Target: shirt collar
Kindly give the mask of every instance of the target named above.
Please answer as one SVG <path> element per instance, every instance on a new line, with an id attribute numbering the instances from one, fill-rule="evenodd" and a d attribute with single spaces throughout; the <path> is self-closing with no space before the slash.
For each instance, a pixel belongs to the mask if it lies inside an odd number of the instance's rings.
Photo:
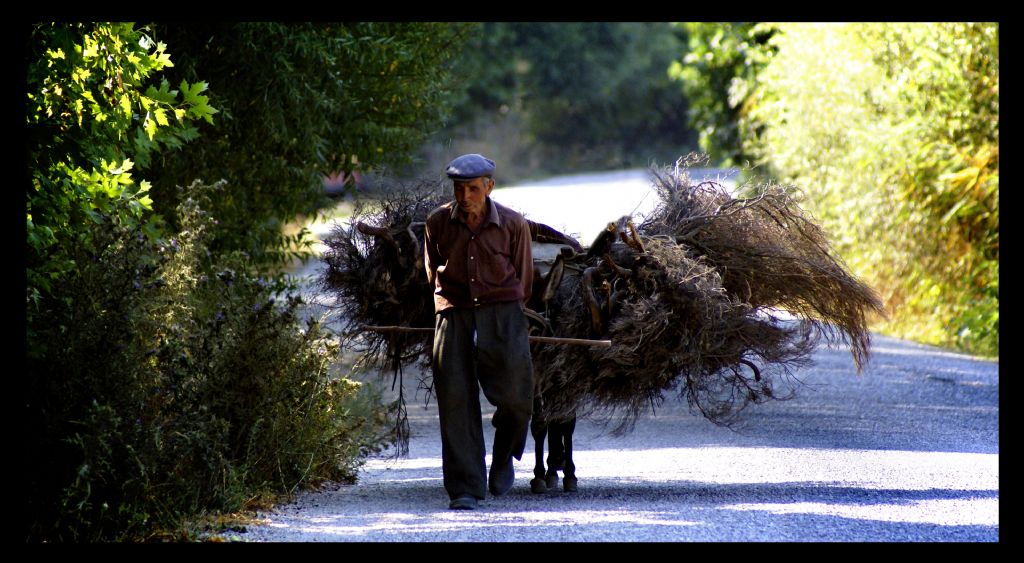
<path id="1" fill-rule="evenodd" d="M 488 208 L 488 213 L 484 224 L 493 223 L 501 228 L 501 218 L 497 208 L 497 204 L 488 196 L 486 200 Z M 450 218 L 452 220 L 457 220 L 461 222 L 464 222 L 459 214 L 459 210 L 457 202 L 453 202 Z"/>

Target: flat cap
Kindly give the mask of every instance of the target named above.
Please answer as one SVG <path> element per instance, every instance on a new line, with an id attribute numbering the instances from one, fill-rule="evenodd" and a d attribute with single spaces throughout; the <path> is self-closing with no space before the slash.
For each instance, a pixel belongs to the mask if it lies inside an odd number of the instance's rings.
<path id="1" fill-rule="evenodd" d="M 452 179 L 465 180 L 492 175 L 495 169 L 495 165 L 494 161 L 475 153 L 460 156 L 451 161 L 446 169 L 447 176 Z"/>

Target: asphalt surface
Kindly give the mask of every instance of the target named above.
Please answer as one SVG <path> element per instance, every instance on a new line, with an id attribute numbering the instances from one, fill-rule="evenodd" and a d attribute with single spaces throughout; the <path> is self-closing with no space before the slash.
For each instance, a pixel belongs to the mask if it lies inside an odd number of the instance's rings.
<path id="1" fill-rule="evenodd" d="M 298 494 L 294 502 L 260 515 L 264 523 L 225 535 L 232 541 L 263 542 L 990 542 L 999 541 L 999 364 L 876 334 L 868 367 L 858 375 L 846 347 L 821 347 L 815 355 L 815 364 L 795 373 L 793 399 L 748 407 L 737 430 L 719 427 L 691 412 L 685 403 L 671 396 L 655 411 L 642 416 L 631 434 L 615 437 L 598 420 L 579 420 L 574 439 L 579 492 L 565 493 L 558 489 L 536 496 L 528 489 L 534 463 L 532 437 L 522 460 L 516 462 L 516 484 L 506 496 L 485 499 L 476 511 L 450 511 L 442 482 L 437 413 L 434 402 L 424 405 L 422 393 L 408 402 L 412 435 L 408 457 L 397 458 L 390 452 L 366 462 L 356 485 L 330 484 L 320 490 Z M 416 396 L 415 377 L 406 371 L 407 397 Z M 485 432 L 491 433 L 489 406 L 483 397 Z"/>
<path id="2" fill-rule="evenodd" d="M 552 491 L 536 496 L 528 490 L 534 461 L 532 437 L 517 468 L 516 486 L 506 496 L 484 500 L 477 511 L 449 511 L 441 479 L 440 441 L 435 406 L 410 402 L 411 439 L 409 457 L 369 459 L 355 485 L 332 484 L 319 491 L 300 494 L 294 502 L 261 516 L 266 522 L 230 539 L 264 542 L 522 542 L 941 542 L 990 542 L 999 540 L 999 489 L 998 364 L 892 339 L 876 336 L 872 364 L 858 376 L 846 351 L 839 349 L 820 349 L 816 365 L 797 374 L 802 381 L 794 399 L 750 407 L 745 413 L 743 429 L 736 431 L 712 425 L 674 398 L 640 420 L 632 433 L 616 438 L 596 421 L 580 420 L 574 436 L 579 492 Z"/>

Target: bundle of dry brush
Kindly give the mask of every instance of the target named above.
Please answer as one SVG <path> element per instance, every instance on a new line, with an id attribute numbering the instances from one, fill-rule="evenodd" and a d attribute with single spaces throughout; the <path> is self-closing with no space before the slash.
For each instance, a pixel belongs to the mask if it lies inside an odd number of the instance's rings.
<path id="1" fill-rule="evenodd" d="M 544 310 L 545 328 L 552 336 L 612 340 L 610 348 L 534 344 L 535 381 L 548 421 L 587 415 L 606 417 L 620 433 L 629 430 L 639 414 L 675 394 L 713 422 L 729 425 L 746 405 L 780 397 L 776 380 L 809 363 L 814 348 L 822 341 L 848 344 L 858 371 L 868 359 L 870 340 L 866 316 L 884 311 L 876 293 L 853 277 L 832 250 L 825 234 L 796 204 L 796 189 L 767 183 L 750 198 L 733 198 L 719 182 L 691 183 L 686 166 L 700 161 L 682 159 L 673 167 L 651 170 L 660 204 L 639 223 L 627 216 L 612 222 L 586 249 L 566 237 L 565 274 L 550 301 L 534 306 Z M 335 294 L 348 345 L 361 350 L 368 361 L 397 369 L 416 361 L 429 363 L 431 335 L 366 332 L 362 325 L 434 327 L 432 296 L 423 267 L 423 223 L 430 210 L 451 199 L 446 183 L 438 181 L 391 187 L 376 208 L 357 208 L 350 227 L 336 227 L 326 241 L 324 288 Z M 533 224 L 535 241 L 557 240 L 560 234 L 545 226 Z"/>

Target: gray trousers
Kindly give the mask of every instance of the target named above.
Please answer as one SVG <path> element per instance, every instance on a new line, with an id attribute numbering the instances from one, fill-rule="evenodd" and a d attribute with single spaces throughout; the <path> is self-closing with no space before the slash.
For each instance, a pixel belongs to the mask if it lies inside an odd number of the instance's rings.
<path id="1" fill-rule="evenodd" d="M 479 394 L 481 388 L 486 398 L 496 409 L 491 421 L 495 429 L 491 464 L 506 462 L 510 456 L 521 459 L 525 446 L 533 405 L 533 369 L 528 337 L 528 322 L 519 302 L 505 302 L 466 309 L 450 308 L 437 314 L 432 358 L 433 388 L 438 404 L 441 431 L 444 486 L 451 499 L 468 494 L 484 500 L 487 488 L 485 449 Z"/>

